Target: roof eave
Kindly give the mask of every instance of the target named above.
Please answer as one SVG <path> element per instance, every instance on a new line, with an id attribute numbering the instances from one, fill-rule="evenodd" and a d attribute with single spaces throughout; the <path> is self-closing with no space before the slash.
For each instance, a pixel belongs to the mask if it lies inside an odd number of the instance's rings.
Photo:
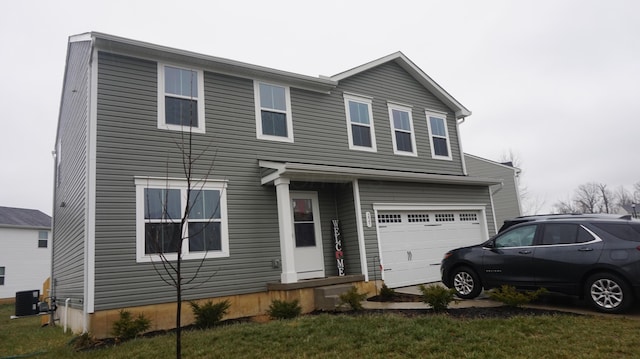
<path id="1" fill-rule="evenodd" d="M 293 87 L 321 93 L 329 93 L 338 83 L 331 79 L 304 75 L 241 62 L 237 61 L 164 46 L 125 38 L 97 32 L 92 32 L 88 34 L 81 34 L 71 38 L 70 41 L 75 39 L 83 40 L 90 36 L 94 39 L 96 47 L 101 50 L 117 53 L 134 55 L 161 61 L 182 63 L 199 66 L 208 71 L 245 78 L 279 82 Z"/>

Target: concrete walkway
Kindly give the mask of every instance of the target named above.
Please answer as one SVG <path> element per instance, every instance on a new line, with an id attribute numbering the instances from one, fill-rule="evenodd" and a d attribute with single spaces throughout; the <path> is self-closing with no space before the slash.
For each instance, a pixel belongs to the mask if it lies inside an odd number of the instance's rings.
<path id="1" fill-rule="evenodd" d="M 560 311 L 584 315 L 595 315 L 607 317 L 626 318 L 636 320 L 640 320 L 640 301 L 627 313 L 621 314 L 608 314 L 599 312 L 592 308 L 582 301 L 577 298 L 565 296 L 546 295 L 539 303 L 523 305 L 523 307 L 529 308 Z M 363 305 L 365 309 L 427 309 L 431 307 L 423 302 L 374 302 L 364 301 Z M 458 308 L 483 307 L 497 307 L 505 305 L 490 299 L 484 290 L 477 298 L 469 300 L 457 299 L 457 302 L 452 302 L 448 307 L 453 309 Z M 418 286 L 410 286 L 407 287 L 393 289 L 399 293 L 417 295 L 421 295 Z"/>

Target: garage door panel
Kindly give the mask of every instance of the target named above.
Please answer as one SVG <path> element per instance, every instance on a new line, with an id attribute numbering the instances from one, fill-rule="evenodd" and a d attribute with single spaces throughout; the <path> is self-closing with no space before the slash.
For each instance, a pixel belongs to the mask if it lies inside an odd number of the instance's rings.
<path id="1" fill-rule="evenodd" d="M 378 214 L 378 229 L 380 236 L 380 241 L 385 283 L 391 288 L 440 280 L 440 262 L 444 253 L 454 248 L 476 244 L 480 243 L 483 239 L 483 228 L 480 222 L 480 212 L 464 211 L 397 211 L 392 213 L 383 212 Z"/>

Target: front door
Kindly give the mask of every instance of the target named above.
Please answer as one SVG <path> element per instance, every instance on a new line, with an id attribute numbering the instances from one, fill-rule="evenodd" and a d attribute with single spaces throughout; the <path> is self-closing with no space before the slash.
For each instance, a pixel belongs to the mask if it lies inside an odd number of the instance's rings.
<path id="1" fill-rule="evenodd" d="M 295 268 L 299 279 L 320 278 L 324 277 L 324 264 L 321 231 L 321 222 L 318 201 L 318 197 L 316 192 L 291 192 L 293 222 L 294 230 L 294 252 Z"/>

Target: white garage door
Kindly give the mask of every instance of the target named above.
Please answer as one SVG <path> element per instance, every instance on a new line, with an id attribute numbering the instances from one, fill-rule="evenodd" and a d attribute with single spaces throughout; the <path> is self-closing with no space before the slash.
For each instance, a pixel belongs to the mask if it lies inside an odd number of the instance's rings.
<path id="1" fill-rule="evenodd" d="M 485 237 L 480 211 L 382 211 L 378 213 L 377 224 L 380 237 L 383 277 L 385 284 L 391 288 L 440 281 L 440 262 L 447 251 L 454 248 L 482 243 Z"/>

